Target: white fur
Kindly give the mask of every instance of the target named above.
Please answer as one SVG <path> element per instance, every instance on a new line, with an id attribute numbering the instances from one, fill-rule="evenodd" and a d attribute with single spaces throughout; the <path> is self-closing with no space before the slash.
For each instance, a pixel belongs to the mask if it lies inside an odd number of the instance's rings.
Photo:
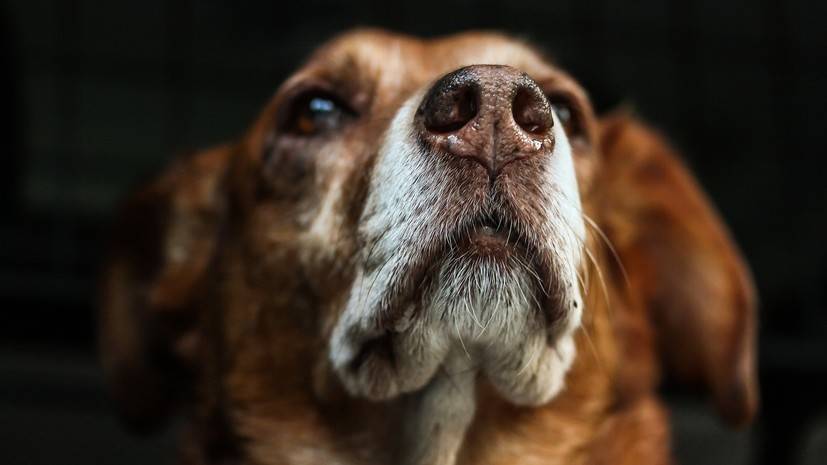
<path id="1" fill-rule="evenodd" d="M 394 373 L 372 369 L 364 373 L 352 371 L 350 365 L 365 342 L 382 335 L 377 316 L 391 297 L 390 293 L 408 276 L 408 267 L 454 227 L 454 219 L 440 217 L 441 208 L 453 184 L 440 170 L 439 159 L 416 146 L 412 131 L 413 116 L 422 92 L 409 99 L 394 118 L 376 162 L 360 230 L 367 246 L 346 307 L 334 331 L 330 348 L 330 356 L 344 383 L 354 394 L 377 398 L 387 398 L 422 388 L 432 377 L 451 347 L 457 345 L 481 363 L 496 386 L 512 401 L 523 404 L 539 404 L 547 401 L 561 389 L 564 376 L 573 358 L 572 332 L 579 324 L 582 305 L 577 278 L 585 229 L 580 213 L 579 199 L 570 146 L 558 120 L 554 127 L 555 147 L 544 170 L 546 188 L 543 193 L 547 214 L 541 233 L 558 264 L 554 272 L 568 304 L 563 325 L 555 330 L 556 341 L 549 345 L 532 291 L 532 273 L 516 262 L 475 266 L 457 257 L 446 257 L 436 279 L 437 290 L 425 300 L 417 319 L 402 318 L 396 325 L 393 343 L 396 365 Z M 394 380 L 376 379 L 382 376 L 395 376 Z"/>
<path id="2" fill-rule="evenodd" d="M 432 286 L 404 309 L 391 309 L 402 315 L 390 328 L 381 328 L 379 318 L 393 301 L 394 295 L 411 277 L 411 266 L 452 233 L 463 219 L 444 215 L 447 199 L 456 199 L 456 183 L 448 177 L 442 159 L 416 145 L 412 121 L 423 91 L 410 98 L 398 112 L 386 135 L 374 169 L 359 232 L 365 244 L 349 299 L 331 337 L 330 358 L 341 380 L 352 394 L 375 399 L 392 398 L 402 393 L 421 391 L 410 419 L 413 426 L 407 437 L 406 463 L 452 463 L 474 411 L 474 380 L 477 372 L 483 372 L 502 395 L 515 404 L 538 405 L 547 402 L 563 389 L 565 375 L 576 356 L 572 333 L 579 325 L 583 305 L 577 277 L 585 233 L 570 145 L 559 121 L 555 118 L 554 132 L 555 146 L 540 174 L 542 215 L 533 233 L 534 245 L 553 259 L 554 292 L 563 318 L 550 329 L 536 296 L 539 276 L 516 256 L 504 261 L 483 258 L 473 262 L 450 249 L 445 257 L 439 257 Z M 352 364 L 366 343 L 391 331 L 393 364 L 377 358 L 356 368 Z M 446 370 L 455 369 L 463 359 L 466 369 L 445 381 Z M 446 428 L 431 434 L 435 424 Z"/>

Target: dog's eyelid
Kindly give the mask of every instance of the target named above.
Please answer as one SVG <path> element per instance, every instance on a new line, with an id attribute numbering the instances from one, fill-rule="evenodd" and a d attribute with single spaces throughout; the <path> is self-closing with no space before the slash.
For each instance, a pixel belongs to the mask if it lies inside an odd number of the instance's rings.
<path id="1" fill-rule="evenodd" d="M 570 108 L 573 112 L 578 113 L 580 112 L 579 104 L 577 98 L 569 92 L 557 90 L 553 90 L 545 92 L 547 98 L 552 106 L 559 105 L 564 105 Z"/>
<path id="2" fill-rule="evenodd" d="M 546 96 L 555 112 L 565 127 L 570 137 L 585 137 L 584 111 L 577 97 L 569 92 L 556 90 L 550 92 L 546 92 Z"/>
<path id="3" fill-rule="evenodd" d="M 279 99 L 278 109 L 276 119 L 276 127 L 279 134 L 291 134 L 303 137 L 310 137 L 335 130 L 348 120 L 358 117 L 358 113 L 345 97 L 336 91 L 327 83 L 315 80 L 299 83 L 284 91 Z M 314 126 L 314 117 L 323 118 L 318 121 L 320 127 Z"/>

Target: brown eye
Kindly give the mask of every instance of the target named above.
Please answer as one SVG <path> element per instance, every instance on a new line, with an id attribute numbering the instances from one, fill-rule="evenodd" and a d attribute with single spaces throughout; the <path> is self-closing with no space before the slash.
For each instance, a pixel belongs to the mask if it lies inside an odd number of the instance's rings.
<path id="1" fill-rule="evenodd" d="M 324 134 L 339 129 L 349 119 L 354 116 L 354 112 L 340 101 L 335 95 L 322 91 L 310 91 L 302 94 L 293 101 L 284 123 L 283 128 L 285 132 L 306 137 Z"/>
<path id="2" fill-rule="evenodd" d="M 582 136 L 583 128 L 576 109 L 567 96 L 561 95 L 549 95 L 548 99 L 555 113 L 562 124 L 568 136 L 571 138 Z"/>

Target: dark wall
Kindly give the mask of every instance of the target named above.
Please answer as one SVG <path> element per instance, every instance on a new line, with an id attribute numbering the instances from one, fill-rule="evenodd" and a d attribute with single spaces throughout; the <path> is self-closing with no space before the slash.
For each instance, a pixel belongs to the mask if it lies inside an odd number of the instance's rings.
<path id="1" fill-rule="evenodd" d="M 823 141 L 827 122 L 827 35 L 824 24 L 827 2 L 770 0 L 742 1 L 731 0 L 610 2 L 606 0 L 491 2 L 429 0 L 400 4 L 379 1 L 345 2 L 305 0 L 299 2 L 161 1 L 13 1 L 1 7 L 0 54 L 4 108 L 9 117 L 0 139 L 5 169 L 0 170 L 0 309 L 0 347 L 27 355 L 33 349 L 91 355 L 94 343 L 93 296 L 95 273 L 112 208 L 128 188 L 154 171 L 178 150 L 205 147 L 238 136 L 279 84 L 317 44 L 338 32 L 358 25 L 376 25 L 427 36 L 474 28 L 497 28 L 535 41 L 584 83 L 602 112 L 625 104 L 671 136 L 727 220 L 753 268 L 761 297 L 761 360 L 767 418 L 762 429 L 777 427 L 794 443 L 806 413 L 820 412 L 814 404 L 827 376 L 827 270 L 825 153 Z"/>

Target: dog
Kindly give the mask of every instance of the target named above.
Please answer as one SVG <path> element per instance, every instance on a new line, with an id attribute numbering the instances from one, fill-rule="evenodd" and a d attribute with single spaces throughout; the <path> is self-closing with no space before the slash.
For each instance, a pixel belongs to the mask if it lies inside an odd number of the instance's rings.
<path id="1" fill-rule="evenodd" d="M 598 117 L 579 83 L 532 46 L 501 34 L 476 32 L 426 40 L 375 30 L 357 30 L 328 41 L 280 88 L 249 129 L 237 142 L 178 158 L 123 204 L 101 285 L 100 350 L 114 402 L 131 428 L 151 432 L 172 417 L 184 418 L 177 459 L 184 464 L 671 464 L 668 412 L 656 390 L 666 376 L 706 391 L 725 420 L 736 426 L 750 423 L 759 403 L 756 375 L 756 297 L 749 271 L 720 218 L 674 150 L 650 127 L 624 111 Z"/>

